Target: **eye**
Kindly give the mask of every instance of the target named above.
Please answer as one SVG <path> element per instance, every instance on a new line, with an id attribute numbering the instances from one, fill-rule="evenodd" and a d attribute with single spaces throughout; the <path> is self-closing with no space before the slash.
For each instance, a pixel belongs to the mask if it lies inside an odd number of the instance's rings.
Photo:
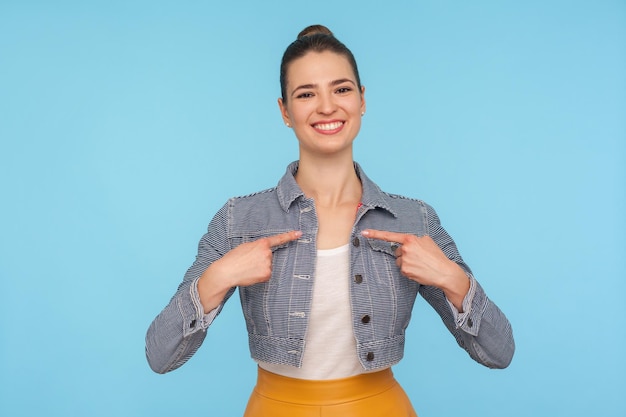
<path id="1" fill-rule="evenodd" d="M 305 99 L 313 97 L 313 93 L 311 92 L 303 92 L 296 96 L 296 98 L 301 99 Z"/>
<path id="2" fill-rule="evenodd" d="M 344 94 L 348 93 L 352 91 L 352 88 L 348 86 L 341 86 L 343 87 L 339 87 L 336 91 L 336 93 L 340 94 Z"/>

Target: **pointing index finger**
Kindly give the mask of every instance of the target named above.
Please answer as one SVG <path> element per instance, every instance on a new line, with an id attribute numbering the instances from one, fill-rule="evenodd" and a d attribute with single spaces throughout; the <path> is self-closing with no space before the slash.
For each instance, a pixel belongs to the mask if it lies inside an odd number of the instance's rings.
<path id="1" fill-rule="evenodd" d="M 302 231 L 291 231 L 275 235 L 270 236 L 266 238 L 268 242 L 271 247 L 278 246 L 283 244 L 297 239 L 302 236 Z"/>
<path id="2" fill-rule="evenodd" d="M 367 229 L 360 232 L 364 237 L 381 240 L 394 243 L 398 243 L 403 244 L 405 240 L 407 235 L 402 233 L 393 232 L 371 229 Z"/>

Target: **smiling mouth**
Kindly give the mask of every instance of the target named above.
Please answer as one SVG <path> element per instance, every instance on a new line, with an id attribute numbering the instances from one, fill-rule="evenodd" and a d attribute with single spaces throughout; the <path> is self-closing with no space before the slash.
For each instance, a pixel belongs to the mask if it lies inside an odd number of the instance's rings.
<path id="1" fill-rule="evenodd" d="M 314 128 L 321 131 L 328 132 L 336 130 L 340 128 L 344 125 L 344 121 L 334 121 L 336 122 L 324 123 L 314 124 L 313 127 Z"/>

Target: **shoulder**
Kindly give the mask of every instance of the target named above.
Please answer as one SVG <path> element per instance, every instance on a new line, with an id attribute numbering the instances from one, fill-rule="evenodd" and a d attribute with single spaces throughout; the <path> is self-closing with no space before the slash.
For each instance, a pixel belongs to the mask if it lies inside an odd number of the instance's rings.
<path id="1" fill-rule="evenodd" d="M 425 204 L 423 200 L 417 198 L 405 196 L 405 195 L 398 194 L 382 191 L 383 196 L 384 195 L 391 201 L 398 204 L 415 204 L 420 205 Z"/>
<path id="2" fill-rule="evenodd" d="M 238 196 L 234 196 L 229 199 L 229 203 L 230 202 L 234 204 L 240 203 L 253 202 L 269 198 L 275 198 L 276 191 L 276 187 L 273 187 L 247 194 Z"/>
<path id="3" fill-rule="evenodd" d="M 410 228 L 417 227 L 418 230 L 424 230 L 428 235 L 432 230 L 440 225 L 440 219 L 435 209 L 430 204 L 419 198 L 409 197 L 405 195 L 392 193 L 381 191 L 381 195 L 384 201 L 383 207 L 393 214 L 397 221 L 402 224 L 408 224 Z"/>
<path id="4" fill-rule="evenodd" d="M 390 209 L 398 209 L 402 211 L 406 209 L 413 211 L 417 209 L 423 211 L 427 213 L 434 212 L 434 210 L 432 206 L 423 200 L 418 198 L 406 196 L 407 195 L 398 194 L 381 191 L 381 195 L 383 195 L 385 200 L 389 205 Z"/>
<path id="5" fill-rule="evenodd" d="M 259 191 L 244 195 L 230 197 L 220 208 L 215 215 L 215 219 L 232 219 L 233 213 L 238 212 L 245 212 L 250 211 L 250 209 L 258 208 L 262 207 L 272 200 L 276 201 L 275 188 L 269 188 L 264 190 Z"/>
<path id="6" fill-rule="evenodd" d="M 230 214 L 236 213 L 257 212 L 270 209 L 276 206 L 279 206 L 276 194 L 276 188 L 274 187 L 244 195 L 230 197 L 225 204 L 224 207 Z"/>

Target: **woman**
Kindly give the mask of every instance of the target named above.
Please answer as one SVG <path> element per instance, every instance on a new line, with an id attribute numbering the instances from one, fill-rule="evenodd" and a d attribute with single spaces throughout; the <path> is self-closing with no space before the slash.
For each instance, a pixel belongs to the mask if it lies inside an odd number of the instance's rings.
<path id="1" fill-rule="evenodd" d="M 299 160 L 291 164 L 276 187 L 247 196 L 230 199 L 214 217 L 199 244 L 198 254 L 174 297 L 150 326 L 146 340 L 147 358 L 153 370 L 162 374 L 183 365 L 200 346 L 209 327 L 235 289 L 239 288 L 252 356 L 259 366 L 257 384 L 250 398 L 245 416 L 343 416 L 416 416 L 414 409 L 389 368 L 403 356 L 404 334 L 418 292 L 433 306 L 460 346 L 476 361 L 491 368 L 505 368 L 510 362 L 515 349 L 510 324 L 502 312 L 487 297 L 463 261 L 451 237 L 444 231 L 434 210 L 424 202 L 382 192 L 353 160 L 352 147 L 367 106 L 353 54 L 323 26 L 307 27 L 286 50 L 281 65 L 281 97 L 278 102 L 285 125 L 293 129 L 299 143 Z"/>

